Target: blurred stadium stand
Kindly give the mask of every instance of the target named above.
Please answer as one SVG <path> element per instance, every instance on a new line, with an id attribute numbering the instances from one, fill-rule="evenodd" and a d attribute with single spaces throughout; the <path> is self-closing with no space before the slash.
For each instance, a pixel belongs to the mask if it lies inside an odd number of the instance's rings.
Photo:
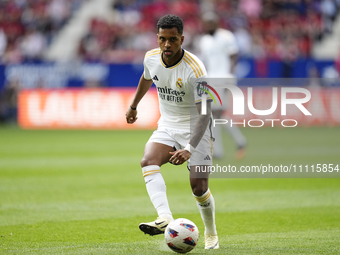
<path id="1" fill-rule="evenodd" d="M 307 77 L 338 78 L 340 71 L 340 0 L 167 0 L 0 0 L 0 113 L 15 101 L 15 93 L 25 88 L 102 87 L 135 87 L 143 70 L 142 63 L 145 51 L 157 47 L 155 24 L 160 17 L 168 13 L 177 14 L 183 18 L 185 25 L 184 33 L 185 39 L 183 48 L 197 54 L 197 42 L 202 34 L 201 17 L 204 12 L 214 9 L 220 16 L 220 25 L 234 32 L 240 48 L 240 56 L 236 75 L 241 78 L 266 77 L 274 78 L 285 77 Z"/>
<path id="2" fill-rule="evenodd" d="M 332 0 L 311 1 L 296 0 L 292 1 L 276 0 L 268 1 L 252 0 L 230 1 L 198 1 L 194 0 L 174 1 L 156 1 L 140 0 L 126 1 L 116 0 L 113 5 L 115 12 L 115 21 L 110 23 L 98 18 L 92 20 L 89 32 L 83 39 L 80 46 L 80 56 L 88 60 L 97 60 L 113 63 L 130 62 L 140 58 L 139 51 L 143 54 L 146 50 L 157 46 L 154 38 L 155 24 L 160 17 L 167 13 L 173 13 L 182 17 L 185 23 L 185 32 L 186 38 L 184 47 L 195 52 L 195 44 L 202 31 L 200 18 L 202 13 L 208 10 L 214 10 L 218 12 L 221 18 L 221 26 L 234 32 L 238 40 L 242 56 L 257 58 L 264 58 L 293 61 L 299 58 L 312 57 L 314 43 L 323 42 L 324 37 L 333 33 L 333 23 L 338 13 L 340 3 Z M 332 55 L 324 50 L 326 55 L 334 58 L 339 48 L 337 44 L 339 38 L 333 38 Z M 322 58 L 322 53 L 317 55 Z"/>
<path id="3" fill-rule="evenodd" d="M 340 19 L 337 19 L 340 5 L 339 0 L 243 0 L 237 1 L 215 0 L 202 1 L 192 0 L 85 0 L 0 0 L 0 56 L 3 64 L 19 63 L 32 60 L 44 60 L 61 61 L 79 59 L 87 61 L 98 61 L 108 63 L 127 63 L 139 61 L 145 51 L 157 46 L 155 39 L 155 24 L 160 17 L 167 13 L 172 13 L 181 16 L 185 23 L 185 32 L 186 38 L 184 47 L 195 52 L 195 43 L 202 32 L 200 18 L 202 13 L 208 10 L 216 10 L 221 18 L 221 26 L 234 32 L 238 40 L 242 56 L 256 58 L 265 58 L 282 60 L 312 57 L 333 59 L 339 54 L 340 40 Z"/>
<path id="4" fill-rule="evenodd" d="M 49 1 L 43 0 L 2 0 L 0 3 L 0 50 L 1 62 L 4 64 L 11 64 L 20 63 L 26 61 L 40 61 L 44 59 L 43 54 L 58 36 L 60 31 L 72 16 L 75 10 L 77 10 L 83 0 L 53 0 Z"/>
<path id="5" fill-rule="evenodd" d="M 327 33 L 323 39 L 323 40 L 315 42 L 312 54 L 312 56 L 318 59 L 333 59 L 335 55 L 336 57 L 337 55 L 339 59 L 340 53 L 339 55 L 340 49 L 340 15 L 336 15 L 338 16 L 334 17 L 334 22 L 331 28 L 330 33 Z"/>
<path id="6" fill-rule="evenodd" d="M 104 21 L 109 23 L 113 21 L 114 16 L 111 8 L 112 0 L 90 0 L 86 1 L 82 1 L 82 4 L 79 9 L 75 10 L 74 15 L 70 19 L 68 23 L 60 32 L 58 36 L 54 42 L 52 42 L 45 55 L 47 59 L 60 62 L 71 61 L 77 57 L 78 50 L 79 44 L 82 39 L 88 32 L 90 24 L 93 20 L 100 19 Z"/>
<path id="7" fill-rule="evenodd" d="M 237 1 L 215 0 L 206 1 L 190 0 L 82 0 L 1 0 L 0 5 L 0 56 L 3 64 L 21 63 L 27 61 L 38 60 L 61 61 L 80 59 L 85 61 L 111 63 L 123 63 L 140 62 L 146 50 L 157 47 L 155 37 L 155 24 L 160 17 L 167 13 L 177 14 L 182 17 L 185 23 L 185 32 L 186 38 L 184 47 L 195 52 L 195 44 L 202 31 L 200 18 L 202 13 L 208 10 L 216 10 L 221 18 L 221 26 L 231 30 L 235 33 L 241 50 L 241 56 L 259 59 L 273 59 L 283 61 L 294 61 L 300 58 L 314 57 L 334 60 L 334 56 L 339 56 L 340 40 L 340 19 L 338 19 L 340 0 L 243 0 Z"/>

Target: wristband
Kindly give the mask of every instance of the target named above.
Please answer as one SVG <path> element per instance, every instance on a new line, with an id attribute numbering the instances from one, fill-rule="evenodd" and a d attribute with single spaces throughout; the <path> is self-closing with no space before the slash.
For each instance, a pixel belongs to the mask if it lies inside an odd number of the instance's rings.
<path id="1" fill-rule="evenodd" d="M 191 144 L 188 143 L 185 147 L 184 149 L 191 153 L 192 153 L 196 150 L 195 149 L 192 145 L 191 147 Z"/>
<path id="2" fill-rule="evenodd" d="M 136 110 L 136 108 L 133 108 L 130 104 L 130 108 L 133 110 Z"/>

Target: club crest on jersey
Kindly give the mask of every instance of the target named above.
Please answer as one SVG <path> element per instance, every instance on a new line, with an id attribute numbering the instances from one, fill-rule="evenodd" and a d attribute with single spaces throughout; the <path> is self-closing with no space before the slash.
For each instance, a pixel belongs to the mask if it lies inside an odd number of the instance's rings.
<path id="1" fill-rule="evenodd" d="M 177 82 L 176 83 L 176 87 L 180 89 L 183 87 L 183 83 L 181 78 L 178 78 Z"/>

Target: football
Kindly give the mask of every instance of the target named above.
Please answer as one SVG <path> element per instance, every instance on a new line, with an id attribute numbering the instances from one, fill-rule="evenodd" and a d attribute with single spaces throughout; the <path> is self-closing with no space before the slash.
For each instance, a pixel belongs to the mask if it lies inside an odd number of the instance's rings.
<path id="1" fill-rule="evenodd" d="M 170 249 L 176 252 L 181 253 L 186 253 L 194 249 L 198 242 L 199 238 L 199 231 L 196 225 L 191 221 L 187 219 L 183 218 L 178 218 L 170 223 L 167 227 L 164 234 L 166 243 Z"/>

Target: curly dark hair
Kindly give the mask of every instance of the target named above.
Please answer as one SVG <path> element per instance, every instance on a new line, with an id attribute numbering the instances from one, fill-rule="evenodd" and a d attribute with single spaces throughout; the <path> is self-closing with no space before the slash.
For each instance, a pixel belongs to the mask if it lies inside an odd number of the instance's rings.
<path id="1" fill-rule="evenodd" d="M 183 26 L 183 21 L 179 16 L 173 15 L 168 14 L 160 18 L 158 22 L 157 23 L 157 30 L 158 32 L 160 28 L 164 29 L 169 28 L 177 28 L 179 34 L 182 34 L 184 25 Z"/>

